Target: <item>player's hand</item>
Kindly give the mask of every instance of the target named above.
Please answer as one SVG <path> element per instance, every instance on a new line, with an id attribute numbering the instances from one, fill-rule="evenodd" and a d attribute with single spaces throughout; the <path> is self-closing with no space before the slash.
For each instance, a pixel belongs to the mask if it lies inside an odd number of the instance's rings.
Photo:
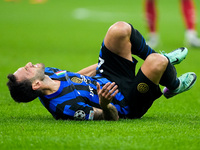
<path id="1" fill-rule="evenodd" d="M 114 83 L 116 82 L 109 83 L 109 82 L 105 84 L 102 88 L 103 89 L 100 89 L 100 85 L 101 84 L 97 83 L 97 94 L 98 92 L 100 106 L 103 108 L 107 108 L 107 106 L 113 99 L 119 91 L 117 88 L 119 87 Z"/>

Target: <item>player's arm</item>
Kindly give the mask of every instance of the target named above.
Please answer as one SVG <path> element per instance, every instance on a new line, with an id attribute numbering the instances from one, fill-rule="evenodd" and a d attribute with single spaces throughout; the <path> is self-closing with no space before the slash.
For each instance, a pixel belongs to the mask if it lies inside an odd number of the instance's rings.
<path id="1" fill-rule="evenodd" d="M 82 75 L 89 76 L 95 76 L 96 74 L 96 69 L 98 64 L 94 64 L 94 65 L 89 66 L 77 72 L 78 73 Z"/>
<path id="2" fill-rule="evenodd" d="M 111 104 L 109 104 L 108 108 L 103 110 L 104 109 L 101 109 L 93 107 L 94 112 L 94 116 L 93 120 L 110 120 L 117 121 L 119 118 L 118 113 L 115 107 L 116 106 L 114 106 Z"/>
<path id="3" fill-rule="evenodd" d="M 111 102 L 114 97 L 118 92 L 117 85 L 116 86 L 114 82 L 112 83 L 108 83 L 104 85 L 102 89 L 100 89 L 100 86 L 97 82 L 97 90 L 99 97 L 99 102 L 102 109 L 94 108 L 93 107 L 94 113 L 94 120 L 112 120 L 117 121 L 119 118 L 117 109 L 111 103 Z"/>

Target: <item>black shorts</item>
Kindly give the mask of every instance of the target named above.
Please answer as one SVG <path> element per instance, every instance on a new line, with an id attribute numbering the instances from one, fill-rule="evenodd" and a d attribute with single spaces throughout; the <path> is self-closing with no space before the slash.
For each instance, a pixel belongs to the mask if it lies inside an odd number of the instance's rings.
<path id="1" fill-rule="evenodd" d="M 101 73 L 103 77 L 105 77 L 111 81 L 116 83 L 118 86 L 119 90 L 124 96 L 126 100 L 126 101 L 130 108 L 130 112 L 128 116 L 126 117 L 131 118 L 139 118 L 143 116 L 151 106 L 156 99 L 160 97 L 162 93 L 159 86 L 155 84 L 146 77 L 140 69 L 139 70 L 136 76 L 135 73 L 135 69 L 137 62 L 137 61 L 134 57 L 132 62 L 113 53 L 109 50 L 103 44 L 102 47 L 100 55 L 100 61 L 104 60 L 103 61 L 102 65 L 100 65 L 97 71 L 97 73 Z M 103 73 L 99 71 L 103 69 Z"/>

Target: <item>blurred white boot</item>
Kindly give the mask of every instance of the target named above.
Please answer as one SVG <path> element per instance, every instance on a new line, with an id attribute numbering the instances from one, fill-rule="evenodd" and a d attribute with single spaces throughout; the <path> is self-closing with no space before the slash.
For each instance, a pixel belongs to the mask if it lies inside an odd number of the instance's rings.
<path id="1" fill-rule="evenodd" d="M 200 47 L 200 38 L 198 38 L 197 33 L 195 30 L 187 30 L 185 34 L 185 39 L 187 44 L 193 47 Z"/>

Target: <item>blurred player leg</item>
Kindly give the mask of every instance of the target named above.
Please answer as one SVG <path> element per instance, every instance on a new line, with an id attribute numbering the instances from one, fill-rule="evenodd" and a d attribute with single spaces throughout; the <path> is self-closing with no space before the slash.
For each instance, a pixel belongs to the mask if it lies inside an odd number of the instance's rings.
<path id="1" fill-rule="evenodd" d="M 149 41 L 148 39 L 147 43 L 150 47 L 154 48 L 158 45 L 159 41 L 159 39 L 156 29 L 157 31 L 156 27 L 157 21 L 157 15 L 156 4 L 155 0 L 145 0 L 145 15 L 146 19 L 149 32 Z"/>
<path id="2" fill-rule="evenodd" d="M 200 47 L 200 40 L 197 35 L 196 28 L 196 19 L 195 8 L 193 0 L 181 0 L 181 6 L 182 12 L 186 26 L 186 28 L 185 39 L 188 45 L 196 47 Z"/>

